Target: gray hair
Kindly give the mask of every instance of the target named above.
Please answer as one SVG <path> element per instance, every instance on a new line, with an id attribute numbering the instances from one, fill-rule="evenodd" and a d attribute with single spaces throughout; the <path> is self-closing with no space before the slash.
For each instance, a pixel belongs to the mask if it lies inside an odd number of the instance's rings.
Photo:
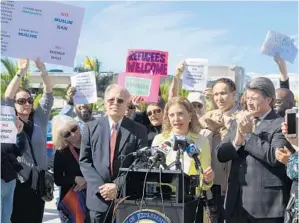
<path id="1" fill-rule="evenodd" d="M 121 90 L 123 92 L 124 92 L 126 99 L 129 100 L 130 96 L 130 94 L 128 90 L 122 86 L 118 84 L 112 84 L 108 86 L 105 91 L 104 98 L 106 101 L 108 93 L 113 89 L 116 89 L 114 88 Z"/>
<path id="2" fill-rule="evenodd" d="M 269 97 L 274 99 L 276 98 L 275 89 L 273 82 L 268 78 L 264 77 L 258 77 L 253 79 L 248 83 L 246 88 L 249 89 L 256 89 L 260 91 L 265 97 Z"/>
<path id="3" fill-rule="evenodd" d="M 54 116 L 52 120 L 52 137 L 53 145 L 55 149 L 63 149 L 67 147 L 68 145 L 68 144 L 64 137 L 62 136 L 63 130 L 70 126 L 73 126 L 78 125 L 77 121 L 71 117 L 66 115 L 56 115 L 58 116 Z"/>
<path id="4" fill-rule="evenodd" d="M 263 77 L 258 77 L 253 79 L 247 84 L 246 89 L 254 89 L 258 90 L 262 93 L 264 97 L 267 97 L 272 98 L 272 103 L 271 101 L 270 105 L 273 109 L 274 103 L 275 105 L 276 94 L 275 87 L 273 83 L 269 78 Z"/>

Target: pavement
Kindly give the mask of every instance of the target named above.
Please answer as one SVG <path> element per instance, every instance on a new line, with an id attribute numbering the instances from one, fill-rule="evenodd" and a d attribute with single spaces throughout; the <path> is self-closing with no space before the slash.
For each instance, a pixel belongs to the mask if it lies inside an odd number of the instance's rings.
<path id="1" fill-rule="evenodd" d="M 60 223 L 60 219 L 57 210 L 56 203 L 57 199 L 59 196 L 59 188 L 57 187 L 55 187 L 54 194 L 54 199 L 50 202 L 46 202 L 45 208 L 44 212 L 43 223 Z"/>

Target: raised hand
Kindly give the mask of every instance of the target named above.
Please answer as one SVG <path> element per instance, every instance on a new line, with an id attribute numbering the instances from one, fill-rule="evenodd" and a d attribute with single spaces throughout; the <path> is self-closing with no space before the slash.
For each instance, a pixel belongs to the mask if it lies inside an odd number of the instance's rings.
<path id="1" fill-rule="evenodd" d="M 42 73 L 47 72 L 45 64 L 39 59 L 41 58 L 37 58 L 34 62 L 35 62 L 35 65 Z"/>
<path id="2" fill-rule="evenodd" d="M 27 71 L 27 70 L 29 66 L 29 62 L 30 64 L 29 59 L 20 59 L 22 58 L 18 59 L 18 69 L 22 71 Z"/>

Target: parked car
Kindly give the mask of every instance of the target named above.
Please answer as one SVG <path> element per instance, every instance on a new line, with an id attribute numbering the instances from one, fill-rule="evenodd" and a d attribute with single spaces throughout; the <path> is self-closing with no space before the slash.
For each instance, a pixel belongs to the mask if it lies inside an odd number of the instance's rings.
<path id="1" fill-rule="evenodd" d="M 48 121 L 47 130 L 47 155 L 49 159 L 52 156 L 53 152 L 52 134 L 52 125 L 51 121 Z"/>

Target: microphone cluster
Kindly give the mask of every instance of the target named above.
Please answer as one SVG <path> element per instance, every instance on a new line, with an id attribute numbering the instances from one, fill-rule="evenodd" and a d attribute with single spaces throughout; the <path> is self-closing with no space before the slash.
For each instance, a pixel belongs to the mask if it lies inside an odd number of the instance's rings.
<path id="1" fill-rule="evenodd" d="M 199 172 L 201 165 L 198 157 L 202 151 L 190 140 L 183 136 L 173 136 L 170 141 L 166 141 L 162 142 L 159 146 L 154 146 L 150 148 L 149 147 L 145 147 L 133 153 L 135 157 L 143 162 L 147 162 L 151 168 L 160 168 L 160 164 L 165 169 L 170 169 L 171 166 L 176 165 L 180 162 L 180 157 L 181 153 L 186 152 L 190 158 L 194 159 L 196 168 Z M 177 157 L 176 161 L 168 166 L 166 164 L 166 157 L 171 150 L 177 151 Z"/>

